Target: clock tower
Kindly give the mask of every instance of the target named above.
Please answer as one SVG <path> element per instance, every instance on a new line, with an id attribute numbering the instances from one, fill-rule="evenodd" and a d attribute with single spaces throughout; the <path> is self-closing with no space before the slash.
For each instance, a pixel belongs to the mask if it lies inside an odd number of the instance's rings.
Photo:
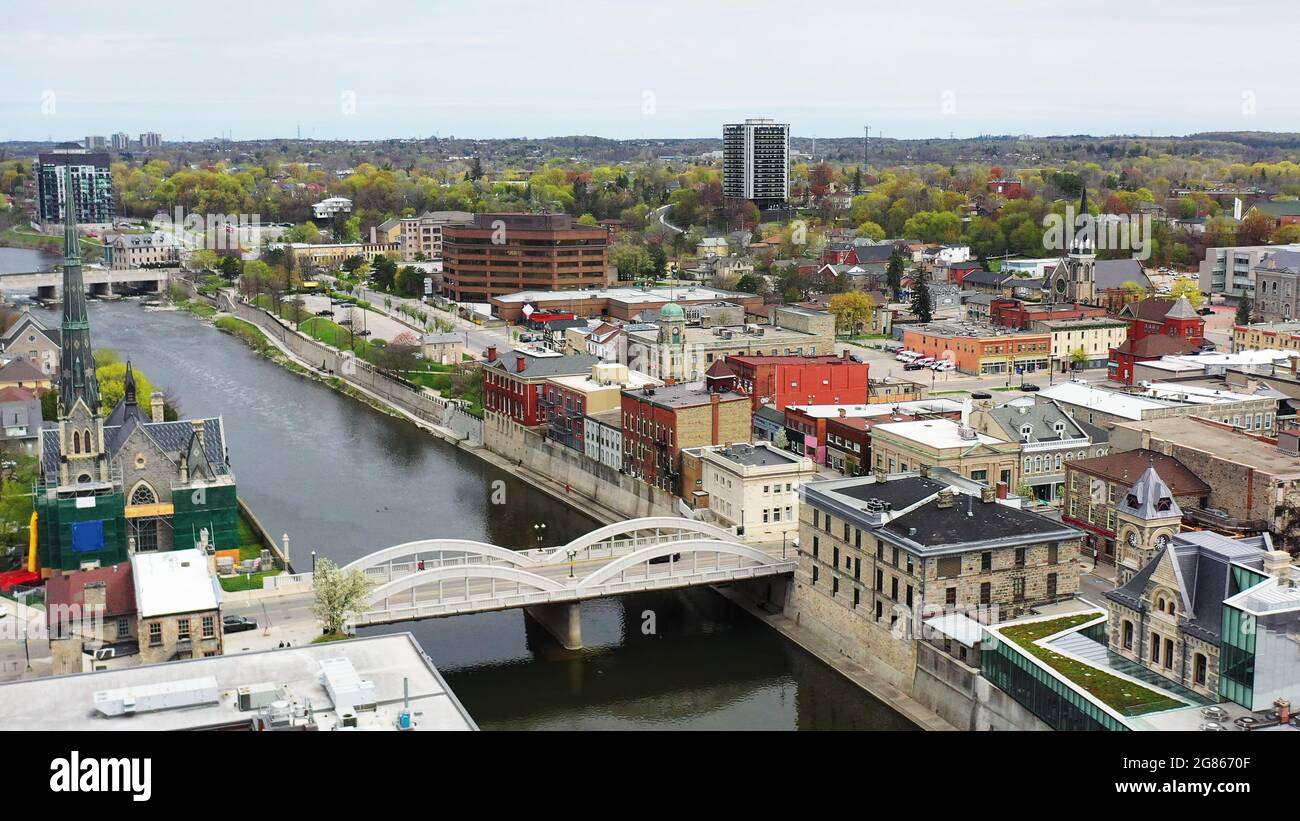
<path id="1" fill-rule="evenodd" d="M 1170 490 L 1152 465 L 1145 471 L 1116 508 L 1118 545 L 1117 584 L 1123 586 L 1165 548 L 1180 530 L 1182 514 Z"/>
<path id="2" fill-rule="evenodd" d="M 685 352 L 686 320 L 684 311 L 680 305 L 670 302 L 661 307 L 658 325 L 659 371 L 658 378 L 665 379 L 682 380 L 687 378 L 687 364 L 685 360 Z"/>

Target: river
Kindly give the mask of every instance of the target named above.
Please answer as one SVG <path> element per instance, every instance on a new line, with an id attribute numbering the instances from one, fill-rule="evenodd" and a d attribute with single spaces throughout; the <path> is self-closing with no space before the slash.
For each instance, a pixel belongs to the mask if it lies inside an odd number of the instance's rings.
<path id="1" fill-rule="evenodd" d="M 546 544 L 568 541 L 598 524 L 466 452 L 256 356 L 239 341 L 180 312 L 147 312 L 136 302 L 90 302 L 93 344 L 118 349 L 158 387 L 179 396 L 183 416 L 223 415 L 239 492 L 273 534 L 289 533 L 292 559 L 299 568 L 310 565 L 309 550 L 342 562 L 393 544 L 422 538 L 459 537 L 519 548 L 537 545 L 534 525 L 546 523 Z M 566 653 L 518 610 L 370 628 L 366 632 L 412 631 L 483 729 L 912 729 L 906 720 L 713 591 L 696 588 L 583 603 L 584 652 Z M 506 504 L 490 504 L 493 482 L 505 482 Z M 644 636 L 640 626 L 647 610 L 655 614 L 656 632 Z M 44 321 L 57 323 L 56 315 L 38 311 Z"/>
<path id="2" fill-rule="evenodd" d="M 60 256 L 42 251 L 30 249 L 9 247 L 0 247 L 0 275 L 19 273 L 29 273 L 53 270 L 62 261 Z"/>

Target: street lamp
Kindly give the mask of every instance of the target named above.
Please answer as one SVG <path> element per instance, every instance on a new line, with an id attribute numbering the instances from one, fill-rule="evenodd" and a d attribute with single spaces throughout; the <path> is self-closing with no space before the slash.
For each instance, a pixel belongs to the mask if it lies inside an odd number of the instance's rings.
<path id="1" fill-rule="evenodd" d="M 536 541 L 540 547 L 545 538 L 545 531 L 548 526 L 544 523 L 533 524 Z"/>
<path id="2" fill-rule="evenodd" d="M 571 579 L 575 578 L 574 572 L 575 562 L 575 558 L 578 551 L 575 549 L 568 549 L 567 554 L 570 566 L 570 571 L 569 578 Z"/>

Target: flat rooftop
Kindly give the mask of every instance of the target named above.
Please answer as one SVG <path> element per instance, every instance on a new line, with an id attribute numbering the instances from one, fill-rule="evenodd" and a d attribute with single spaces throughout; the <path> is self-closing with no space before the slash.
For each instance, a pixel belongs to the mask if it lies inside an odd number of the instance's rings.
<path id="1" fill-rule="evenodd" d="M 908 415 L 952 413 L 960 413 L 963 407 L 962 403 L 954 400 L 941 398 L 939 399 L 906 401 L 894 403 L 874 403 L 863 405 L 792 405 L 786 406 L 803 413 L 812 418 L 828 418 L 841 416 L 840 411 L 844 411 L 843 416 L 847 418 L 888 416 L 896 412 Z"/>
<path id="2" fill-rule="evenodd" d="M 719 457 L 737 464 L 749 467 L 764 467 L 780 465 L 797 465 L 803 460 L 794 454 L 763 444 L 745 445 L 744 443 L 717 448 L 706 449 Z"/>
<path id="3" fill-rule="evenodd" d="M 0 685 L 0 728 L 7 730 L 111 731 L 132 730 L 165 731 L 247 727 L 258 711 L 240 711 L 236 694 L 240 687 L 268 683 L 281 687 L 285 697 L 304 705 L 320 729 L 336 729 L 339 717 L 321 680 L 322 660 L 347 658 L 359 677 L 374 683 L 377 711 L 359 713 L 359 729 L 393 729 L 403 705 L 403 681 L 409 682 L 410 708 L 417 713 L 416 730 L 477 730 L 477 726 L 409 632 L 332 642 L 70 675 L 36 678 Z M 207 677 L 216 680 L 219 700 L 214 703 L 110 717 L 95 710 L 95 692 L 140 688 Z"/>
<path id="4" fill-rule="evenodd" d="M 578 300 L 607 299 L 630 304 L 659 303 L 667 301 L 692 302 L 701 300 L 714 301 L 726 301 L 731 298 L 750 298 L 757 295 L 740 292 L 728 291 L 704 286 L 688 286 L 684 287 L 659 287 L 647 289 L 631 288 L 617 288 L 573 290 L 522 291 L 492 298 L 495 303 L 513 303 Z"/>
<path id="5" fill-rule="evenodd" d="M 1118 424 L 1116 427 L 1139 432 L 1150 431 L 1153 437 L 1175 443 L 1178 447 L 1209 453 L 1217 458 L 1240 463 L 1272 475 L 1300 477 L 1300 460 L 1279 450 L 1277 446 L 1250 437 L 1244 434 L 1200 421 L 1192 417 L 1170 417 Z"/>
<path id="6" fill-rule="evenodd" d="M 1121 392 L 1094 387 L 1082 382 L 1070 381 L 1060 383 L 1041 390 L 1039 396 L 1067 404 L 1096 410 L 1105 413 L 1133 420 L 1141 420 L 1143 412 L 1173 407 L 1179 403 L 1158 400 Z"/>
<path id="7" fill-rule="evenodd" d="M 969 438 L 963 438 L 960 433 L 961 425 L 956 421 L 949 419 L 931 419 L 914 421 L 894 422 L 876 425 L 873 429 L 873 435 L 881 432 L 920 443 L 937 449 L 960 448 L 981 444 L 992 446 L 1011 444 L 1003 440 L 976 432 Z"/>

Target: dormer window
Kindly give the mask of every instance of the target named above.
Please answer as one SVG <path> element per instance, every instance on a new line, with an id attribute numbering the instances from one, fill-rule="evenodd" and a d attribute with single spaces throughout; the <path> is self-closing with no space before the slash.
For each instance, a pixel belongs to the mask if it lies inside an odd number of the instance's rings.
<path id="1" fill-rule="evenodd" d="M 1129 493 L 1126 498 L 1126 505 L 1131 508 L 1135 508 L 1139 507 L 1139 503 L 1138 499 L 1135 494 Z"/>
<path id="2" fill-rule="evenodd" d="M 1172 500 L 1168 497 L 1161 497 L 1157 502 L 1156 507 L 1158 511 L 1170 511 L 1172 504 Z"/>
<path id="3" fill-rule="evenodd" d="M 1028 425 L 1023 425 L 1020 429 L 1020 433 L 1023 440 L 1029 440 L 1032 434 L 1032 426 Z"/>

